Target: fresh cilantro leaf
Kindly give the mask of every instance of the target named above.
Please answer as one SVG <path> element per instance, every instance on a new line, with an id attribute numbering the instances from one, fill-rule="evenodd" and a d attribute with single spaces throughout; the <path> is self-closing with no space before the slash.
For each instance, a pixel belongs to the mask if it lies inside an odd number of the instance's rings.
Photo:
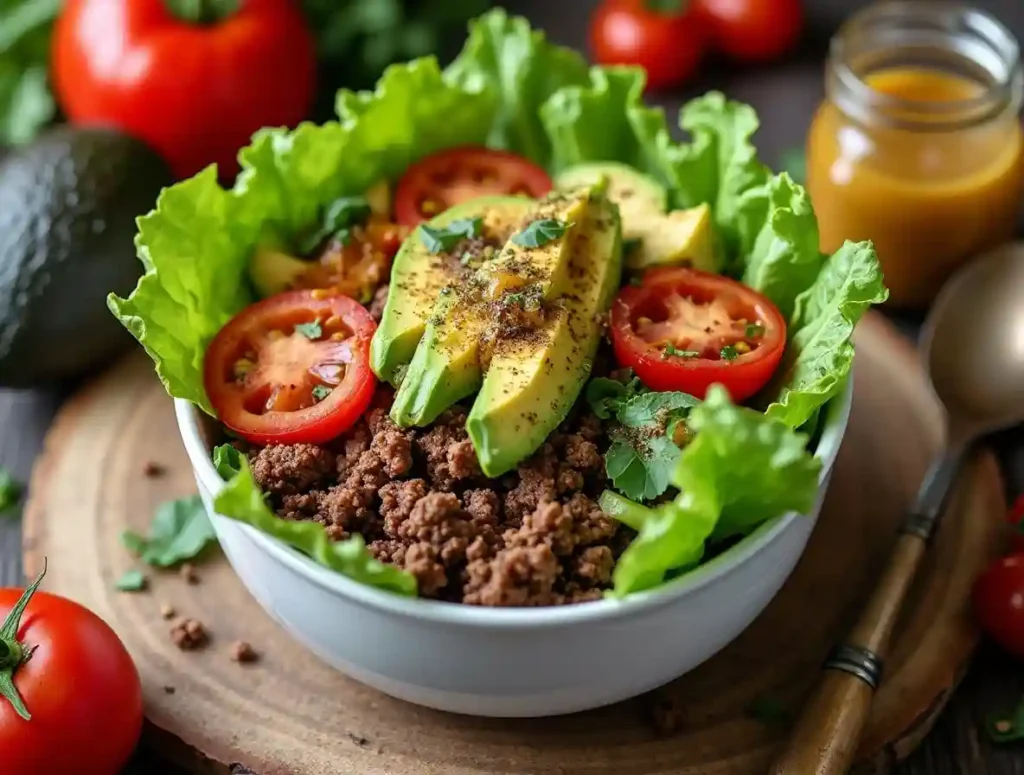
<path id="1" fill-rule="evenodd" d="M 312 388 L 312 395 L 317 401 L 321 401 L 327 398 L 333 390 L 323 385 L 317 385 Z"/>
<path id="2" fill-rule="evenodd" d="M 311 340 L 316 340 L 322 337 L 323 333 L 322 328 L 318 320 L 313 322 L 295 325 L 294 332 L 302 335 Z"/>
<path id="3" fill-rule="evenodd" d="M 746 325 L 745 334 L 746 338 L 755 338 L 763 336 L 766 330 L 764 325 L 759 323 L 750 323 Z"/>
<path id="4" fill-rule="evenodd" d="M 515 244 L 528 248 L 537 248 L 561 237 L 570 225 L 562 221 L 554 219 L 541 219 L 532 222 L 524 229 L 512 236 L 511 241 Z"/>
<path id="5" fill-rule="evenodd" d="M 617 419 L 623 425 L 632 428 L 654 428 L 662 430 L 667 428 L 670 421 L 686 415 L 692 409 L 700 404 L 700 400 L 691 395 L 680 392 L 650 392 L 630 398 L 617 411 Z"/>
<path id="6" fill-rule="evenodd" d="M 22 484 L 15 479 L 7 469 L 0 467 L 0 515 L 16 506 L 22 496 L 23 490 Z"/>
<path id="7" fill-rule="evenodd" d="M 664 346 L 662 358 L 664 359 L 671 356 L 686 358 L 693 358 L 699 356 L 699 352 L 688 350 L 680 350 L 670 343 Z"/>
<path id="8" fill-rule="evenodd" d="M 159 506 L 150 528 L 148 538 L 129 530 L 122 532 L 122 543 L 145 563 L 157 567 L 170 567 L 182 562 L 196 558 L 208 545 L 216 541 L 216 536 L 200 496 L 194 495 L 189 497 L 164 503 Z"/>
<path id="9" fill-rule="evenodd" d="M 365 222 L 371 213 L 371 208 L 366 198 L 362 196 L 345 196 L 334 200 L 325 207 L 319 223 L 298 241 L 298 250 L 303 255 L 308 255 L 313 252 L 328 238 L 333 236 L 346 245 L 351 237 L 350 228 Z"/>
<path id="10" fill-rule="evenodd" d="M 146 578 L 139 570 L 131 570 L 126 572 L 120 577 L 116 583 L 116 588 L 121 591 L 128 592 L 136 592 L 144 590 L 148 584 Z"/>
<path id="11" fill-rule="evenodd" d="M 617 380 L 601 377 L 595 378 L 588 384 L 585 394 L 587 400 L 596 416 L 601 419 L 609 419 L 613 418 L 623 403 L 634 396 L 647 391 L 636 376 L 631 376 L 628 382 L 624 383 Z"/>
<path id="12" fill-rule="evenodd" d="M 670 484 L 671 475 L 682 450 L 675 442 L 675 428 L 700 401 L 691 395 L 679 392 L 647 392 L 625 399 L 615 397 L 615 417 L 624 429 L 613 433 L 613 442 L 605 456 L 606 470 L 614 487 L 631 499 L 639 501 L 650 500 L 663 494 Z"/>
<path id="13" fill-rule="evenodd" d="M 727 345 L 721 349 L 720 354 L 721 360 L 730 361 L 734 360 L 738 357 L 739 353 L 735 347 L 731 345 Z"/>
<path id="14" fill-rule="evenodd" d="M 235 447 L 230 444 L 221 444 L 214 449 L 213 454 L 213 460 L 215 468 L 222 479 L 226 481 L 232 478 L 241 469 L 242 463 L 242 454 Z"/>
<path id="15" fill-rule="evenodd" d="M 478 237 L 482 230 L 482 217 L 455 219 L 446 226 L 440 227 L 420 226 L 419 233 L 421 243 L 426 247 L 428 251 L 435 254 L 450 251 L 462 240 Z"/>
<path id="16" fill-rule="evenodd" d="M 632 439 L 623 434 L 615 434 L 615 438 L 605 456 L 606 471 L 615 488 L 632 500 L 640 501 L 651 500 L 664 493 L 670 483 L 670 478 L 681 451 L 670 439 L 663 435 L 644 439 Z"/>

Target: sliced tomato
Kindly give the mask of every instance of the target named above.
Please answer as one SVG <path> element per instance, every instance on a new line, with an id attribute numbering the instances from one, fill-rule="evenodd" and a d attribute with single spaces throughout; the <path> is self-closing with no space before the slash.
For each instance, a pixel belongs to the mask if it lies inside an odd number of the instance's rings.
<path id="1" fill-rule="evenodd" d="M 763 295 L 729 278 L 686 268 L 665 268 L 648 271 L 639 286 L 627 286 L 621 290 L 611 309 L 610 332 L 616 357 L 621 366 L 632 368 L 645 385 L 657 391 L 682 391 L 703 399 L 710 384 L 721 383 L 734 401 L 741 402 L 756 393 L 769 379 L 779 364 L 786 343 L 786 324 L 777 308 Z"/>
<path id="2" fill-rule="evenodd" d="M 489 195 L 522 195 L 539 198 L 552 189 L 552 182 L 545 170 L 523 157 L 512 153 L 479 147 L 460 147 L 436 153 L 425 158 L 408 168 L 396 187 L 394 207 L 398 222 L 410 226 L 414 226 L 435 216 L 447 208 L 480 196 Z"/>
<path id="3" fill-rule="evenodd" d="M 369 348 L 376 326 L 366 309 L 350 297 L 323 290 L 297 290 L 271 296 L 244 309 L 223 327 L 208 347 L 204 362 L 204 380 L 207 394 L 221 422 L 244 439 L 257 444 L 286 443 L 324 443 L 340 435 L 357 421 L 372 401 L 376 380 L 369 366 Z"/>

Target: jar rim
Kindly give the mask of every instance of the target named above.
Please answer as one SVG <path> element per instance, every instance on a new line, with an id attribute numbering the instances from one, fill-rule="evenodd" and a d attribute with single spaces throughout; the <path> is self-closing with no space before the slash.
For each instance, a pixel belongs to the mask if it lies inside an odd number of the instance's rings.
<path id="1" fill-rule="evenodd" d="M 989 12 L 954 0 L 885 0 L 868 6 L 854 13 L 840 28 L 831 41 L 830 52 L 831 76 L 848 95 L 847 101 L 858 104 L 874 114 L 887 117 L 887 123 L 913 126 L 917 128 L 947 130 L 981 123 L 1004 113 L 1010 106 L 1016 114 L 1021 106 L 1021 57 L 1020 46 L 1008 28 Z M 915 32 L 936 37 L 948 36 L 950 53 L 954 52 L 953 41 L 974 38 L 974 48 L 984 47 L 990 63 L 998 59 L 998 67 L 993 68 L 961 51 L 956 52 L 962 60 L 971 62 L 987 74 L 982 93 L 967 98 L 930 101 L 900 97 L 873 89 L 851 63 L 858 38 L 874 33 L 882 36 L 903 33 L 899 40 L 893 40 L 894 47 L 909 47 Z M 921 121 L 893 118 L 909 112 L 921 117 Z M 922 47 L 942 48 L 934 40 Z"/>

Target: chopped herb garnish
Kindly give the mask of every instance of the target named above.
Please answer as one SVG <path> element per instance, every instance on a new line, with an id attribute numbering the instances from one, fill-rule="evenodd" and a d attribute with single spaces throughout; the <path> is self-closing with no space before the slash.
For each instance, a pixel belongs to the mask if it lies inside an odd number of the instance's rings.
<path id="1" fill-rule="evenodd" d="M 474 217 L 454 220 L 445 227 L 432 227 L 424 225 L 420 226 L 419 231 L 420 240 L 429 252 L 436 254 L 449 251 L 463 240 L 478 237 L 482 230 L 482 217 Z"/>
<path id="2" fill-rule="evenodd" d="M 460 263 L 464 265 L 470 263 L 473 259 L 473 254 L 468 251 L 464 252 L 460 258 Z"/>
<path id="3" fill-rule="evenodd" d="M 745 336 L 748 338 L 755 338 L 763 336 L 765 332 L 765 326 L 759 323 L 751 323 L 746 325 Z"/>
<path id="4" fill-rule="evenodd" d="M 521 292 L 508 293 L 503 297 L 502 302 L 505 305 L 516 305 L 521 307 L 524 306 L 526 299 L 525 294 Z"/>
<path id="5" fill-rule="evenodd" d="M 512 236 L 511 241 L 516 244 L 528 248 L 537 248 L 561 237 L 571 224 L 554 219 L 542 219 L 531 222 L 526 228 Z"/>
<path id="6" fill-rule="evenodd" d="M 347 245 L 351 238 L 351 227 L 364 223 L 372 212 L 366 197 L 358 196 L 337 198 L 324 209 L 320 222 L 298 241 L 298 249 L 302 255 L 308 255 L 314 251 L 327 239 L 332 236 Z"/>
<path id="7" fill-rule="evenodd" d="M 684 358 L 693 358 L 699 356 L 699 352 L 688 350 L 680 350 L 670 343 L 663 348 L 663 359 L 672 356 Z"/>
<path id="8" fill-rule="evenodd" d="M 735 346 L 727 345 L 721 349 L 720 356 L 722 360 L 731 361 L 738 357 L 739 353 Z"/>
<path id="9" fill-rule="evenodd" d="M 21 497 L 23 490 L 21 483 L 16 480 L 6 468 L 0 467 L 0 516 L 11 509 L 17 504 Z"/>
<path id="10" fill-rule="evenodd" d="M 333 390 L 323 385 L 317 385 L 313 387 L 311 392 L 313 396 L 317 401 L 321 401 L 327 398 Z"/>
<path id="11" fill-rule="evenodd" d="M 217 540 L 200 495 L 163 503 L 158 508 L 146 538 L 130 530 L 124 531 L 121 536 L 122 542 L 129 550 L 137 554 L 146 564 L 158 567 L 169 567 L 195 558 L 210 544 Z"/>
<path id="12" fill-rule="evenodd" d="M 294 332 L 303 336 L 311 340 L 316 340 L 322 337 L 323 333 L 322 328 L 318 320 L 313 322 L 295 325 Z"/>
<path id="13" fill-rule="evenodd" d="M 131 570 L 124 573 L 116 582 L 116 588 L 121 591 L 128 592 L 136 592 L 141 591 L 146 588 L 147 582 L 145 576 L 139 571 L 135 570 Z"/>

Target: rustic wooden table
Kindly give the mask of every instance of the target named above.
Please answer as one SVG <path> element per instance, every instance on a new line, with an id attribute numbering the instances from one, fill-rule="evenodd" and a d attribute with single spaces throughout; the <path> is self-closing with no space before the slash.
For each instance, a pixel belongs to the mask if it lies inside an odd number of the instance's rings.
<path id="1" fill-rule="evenodd" d="M 713 87 L 757 107 L 763 123 L 756 142 L 766 162 L 776 166 L 787 149 L 800 147 L 811 116 L 822 95 L 822 65 L 827 37 L 843 17 L 864 3 L 859 0 L 809 0 L 810 32 L 801 53 L 789 62 L 742 72 L 714 66 L 700 80 L 677 93 L 657 97 L 673 117 L 684 100 Z M 909 760 L 893 768 L 897 775 L 1024 775 L 1024 747 L 994 747 L 981 734 L 981 722 L 990 712 L 1012 706 L 1024 693 L 1024 667 L 987 645 L 977 653 L 973 666 L 929 737 Z M 0 391 L 0 463 L 26 481 L 51 420 L 75 385 L 63 385 L 29 392 Z M 598 0 L 506 0 L 505 7 L 529 17 L 556 41 L 582 49 L 585 45 L 586 17 Z M 994 441 L 1012 494 L 1024 490 L 1024 437 L 1017 431 L 1002 435 Z M 0 522 L 0 586 L 21 584 L 20 533 L 17 521 Z M 975 3 L 994 13 L 1024 40 L 1024 3 L 1019 0 L 989 0 Z M 155 775 L 172 770 L 140 753 L 131 770 L 139 775 Z M 917 319 L 900 317 L 897 322 L 910 337 L 916 332 Z"/>

